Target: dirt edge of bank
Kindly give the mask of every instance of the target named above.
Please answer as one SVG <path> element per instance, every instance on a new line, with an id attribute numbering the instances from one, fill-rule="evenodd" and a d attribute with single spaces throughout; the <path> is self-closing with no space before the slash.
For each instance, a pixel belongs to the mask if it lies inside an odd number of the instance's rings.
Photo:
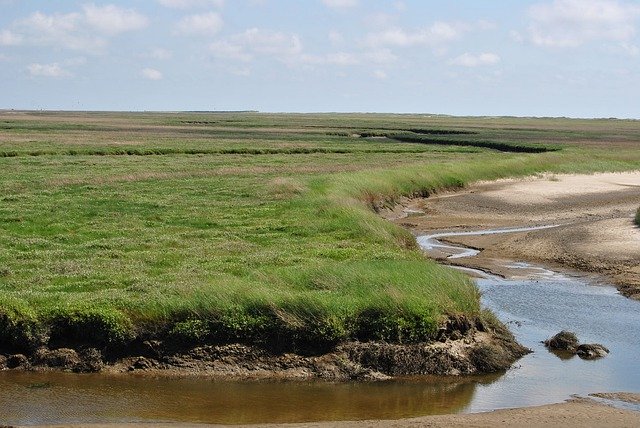
<path id="1" fill-rule="evenodd" d="M 329 352 L 303 355 L 290 352 L 277 352 L 256 346 L 241 344 L 206 345 L 181 347 L 155 339 L 133 344 L 127 349 L 119 349 L 117 357 L 95 348 L 64 348 L 52 349 L 41 347 L 28 354 L 3 354 L 0 350 L 0 370 L 19 370 L 36 371 L 57 370 L 77 372 L 130 373 L 155 376 L 191 376 L 254 379 L 274 378 L 281 379 L 322 379 L 335 381 L 356 380 L 379 380 L 397 376 L 416 375 L 464 375 L 496 372 L 508 369 L 514 362 L 530 351 L 517 343 L 507 328 L 488 314 L 472 319 L 460 317 L 451 319 L 440 330 L 436 339 L 427 343 L 409 344 L 397 344 L 381 342 L 347 342 L 338 345 Z"/>

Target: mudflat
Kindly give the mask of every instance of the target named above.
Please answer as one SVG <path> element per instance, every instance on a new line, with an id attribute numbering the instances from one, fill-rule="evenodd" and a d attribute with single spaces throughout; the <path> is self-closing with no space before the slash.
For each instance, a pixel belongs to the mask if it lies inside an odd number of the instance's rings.
<path id="1" fill-rule="evenodd" d="M 503 266 L 502 260 L 529 261 L 603 275 L 617 286 L 621 293 L 628 297 L 640 300 L 640 228 L 633 223 L 633 216 L 640 203 L 640 172 L 557 175 L 546 174 L 520 179 L 512 179 L 477 183 L 460 192 L 441 194 L 407 203 L 409 209 L 424 211 L 424 215 L 396 219 L 398 223 L 413 230 L 417 234 L 433 230 L 462 231 L 521 226 L 558 225 L 548 229 L 506 234 L 449 237 L 445 240 L 482 250 L 479 255 L 470 259 L 455 259 L 456 264 L 489 270 L 497 274 L 510 275 Z"/>

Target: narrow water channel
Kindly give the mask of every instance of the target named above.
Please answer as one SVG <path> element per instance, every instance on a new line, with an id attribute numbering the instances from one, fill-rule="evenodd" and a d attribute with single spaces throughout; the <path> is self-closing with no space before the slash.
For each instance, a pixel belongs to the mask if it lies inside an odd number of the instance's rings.
<path id="1" fill-rule="evenodd" d="M 485 411 L 496 409 L 561 402 L 574 394 L 585 395 L 592 392 L 640 391 L 640 372 L 637 368 L 637 359 L 640 352 L 640 303 L 620 296 L 613 287 L 591 283 L 589 279 L 564 275 L 539 267 L 514 262 L 511 267 L 527 269 L 528 279 L 506 279 L 486 274 L 476 280 L 482 292 L 482 303 L 508 324 L 520 342 L 535 351 L 516 363 L 515 367 L 504 374 L 459 378 L 425 377 L 370 383 L 284 382 L 236 382 L 202 379 L 157 379 L 127 375 L 115 376 L 92 374 L 0 372 L 0 424 L 12 424 L 171 421 L 219 423 L 297 422 L 302 421 L 372 419 L 393 419 L 433 414 Z M 607 357 L 594 361 L 559 357 L 547 351 L 540 342 L 563 329 L 575 331 L 581 341 L 602 343 L 612 351 Z M 449 236 L 445 233 L 418 238 L 426 251 L 449 251 L 452 257 L 473 256 L 472 251 L 441 243 L 438 238 Z"/>

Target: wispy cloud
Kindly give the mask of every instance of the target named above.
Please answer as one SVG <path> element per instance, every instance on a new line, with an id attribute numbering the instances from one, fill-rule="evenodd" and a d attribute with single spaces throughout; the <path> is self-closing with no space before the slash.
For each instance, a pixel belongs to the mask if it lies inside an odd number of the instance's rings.
<path id="1" fill-rule="evenodd" d="M 215 7 L 220 8 L 224 6 L 224 0 L 157 0 L 161 5 L 169 8 L 180 9 L 187 9 L 202 8 Z"/>
<path id="2" fill-rule="evenodd" d="M 493 53 L 481 53 L 476 55 L 469 53 L 465 53 L 451 60 L 449 64 L 467 67 L 476 67 L 481 66 L 494 65 L 500 62 L 500 58 L 497 54 Z"/>
<path id="3" fill-rule="evenodd" d="M 223 20 L 218 13 L 212 12 L 207 13 L 190 15 L 181 19 L 176 25 L 176 29 L 177 33 L 185 35 L 213 35 L 219 32 L 223 26 Z"/>
<path id="4" fill-rule="evenodd" d="M 9 30 L 2 30 L 0 33 L 0 46 L 16 46 L 20 44 L 23 40 L 22 36 L 13 32 Z"/>
<path id="5" fill-rule="evenodd" d="M 213 42 L 209 47 L 211 53 L 218 57 L 227 58 L 245 61 L 249 61 L 258 56 L 266 56 L 275 57 L 281 60 L 285 60 L 302 53 L 302 42 L 297 34 L 281 32 L 256 28 L 252 28 L 243 32 L 218 41 Z"/>
<path id="6" fill-rule="evenodd" d="M 92 4 L 86 4 L 79 12 L 46 14 L 41 12 L 35 12 L 23 19 L 14 22 L 10 30 L 3 30 L 1 34 L 5 42 L 44 46 L 97 53 L 101 52 L 108 44 L 110 37 L 123 33 L 142 29 L 148 25 L 148 18 L 132 9 L 125 9 L 114 5 L 96 6 Z"/>
<path id="7" fill-rule="evenodd" d="M 347 9 L 352 8 L 358 6 L 359 2 L 358 0 L 322 0 L 322 3 L 326 6 L 330 8 L 337 9 Z"/>
<path id="8" fill-rule="evenodd" d="M 163 75 L 159 70 L 151 68 L 145 68 L 140 71 L 140 75 L 144 78 L 150 80 L 161 80 L 163 79 Z"/>
<path id="9" fill-rule="evenodd" d="M 73 75 L 70 72 L 62 68 L 58 63 L 45 64 L 35 63 L 29 64 L 27 68 L 28 73 L 33 77 L 50 77 L 54 78 L 69 77 Z"/>
<path id="10" fill-rule="evenodd" d="M 463 23 L 435 22 L 430 26 L 425 28 L 411 29 L 407 29 L 395 27 L 376 32 L 369 33 L 365 39 L 365 44 L 369 46 L 378 48 L 383 47 L 408 47 L 421 45 L 435 47 L 459 38 L 465 33 L 471 30 L 472 26 Z"/>
<path id="11" fill-rule="evenodd" d="M 386 72 L 382 70 L 374 70 L 373 75 L 376 79 L 383 80 L 388 78 L 388 76 Z"/>
<path id="12" fill-rule="evenodd" d="M 145 28 L 149 22 L 148 18 L 132 9 L 126 9 L 113 5 L 97 6 L 93 4 L 88 4 L 83 6 L 83 10 L 84 14 L 83 19 L 88 26 L 106 34 L 113 35 Z"/>
<path id="13" fill-rule="evenodd" d="M 606 42 L 629 46 L 637 31 L 637 22 L 640 17 L 640 5 L 636 2 L 631 3 L 612 0 L 554 0 L 553 2 L 541 3 L 531 6 L 528 13 L 531 22 L 528 28 L 529 39 L 534 45 L 557 48 L 569 48 L 578 47 L 591 42 Z"/>

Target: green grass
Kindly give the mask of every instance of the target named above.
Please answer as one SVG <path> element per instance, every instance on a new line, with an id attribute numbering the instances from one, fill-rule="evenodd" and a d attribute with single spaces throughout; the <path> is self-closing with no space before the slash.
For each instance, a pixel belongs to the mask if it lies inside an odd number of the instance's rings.
<path id="1" fill-rule="evenodd" d="M 640 208 L 638 208 L 638 209 L 635 216 L 634 221 L 636 225 L 640 226 Z"/>
<path id="2" fill-rule="evenodd" d="M 52 113 L 0 115 L 0 153 L 11 154 L 0 160 L 0 350 L 49 344 L 84 343 L 115 348 L 135 339 L 162 337 L 189 343 L 240 341 L 297 350 L 326 348 L 345 340 L 383 340 L 406 343 L 428 340 L 451 315 L 481 316 L 476 287 L 462 274 L 425 259 L 408 232 L 380 218 L 375 210 L 395 203 L 403 196 L 426 196 L 439 190 L 458 188 L 478 180 L 527 175 L 548 171 L 557 173 L 638 169 L 640 126 L 635 122 L 427 117 L 416 115 L 340 115 Z M 439 139 L 418 144 L 386 138 L 361 138 L 353 135 L 384 136 L 392 132 L 414 133 L 417 138 Z M 539 153 L 516 153 L 509 149 L 515 140 Z"/>

